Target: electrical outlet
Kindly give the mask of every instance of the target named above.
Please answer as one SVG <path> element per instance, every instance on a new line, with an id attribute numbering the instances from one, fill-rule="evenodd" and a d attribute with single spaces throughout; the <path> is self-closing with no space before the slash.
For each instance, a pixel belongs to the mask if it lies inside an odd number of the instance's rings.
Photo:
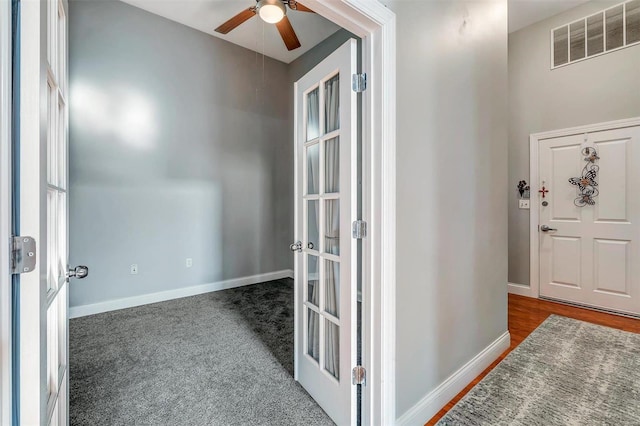
<path id="1" fill-rule="evenodd" d="M 520 199 L 519 202 L 519 209 L 530 209 L 530 200 L 528 199 Z"/>
<path id="2" fill-rule="evenodd" d="M 186 258 L 186 263 L 185 263 L 187 268 L 191 268 L 193 264 L 192 258 Z"/>
<path id="3" fill-rule="evenodd" d="M 136 264 L 132 264 L 130 267 L 130 274 L 133 275 L 137 275 L 138 273 L 138 265 Z"/>

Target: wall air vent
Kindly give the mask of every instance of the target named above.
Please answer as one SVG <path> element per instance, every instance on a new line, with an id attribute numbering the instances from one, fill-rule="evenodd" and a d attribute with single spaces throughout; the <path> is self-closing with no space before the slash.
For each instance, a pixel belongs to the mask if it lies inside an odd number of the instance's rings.
<path id="1" fill-rule="evenodd" d="M 640 45 L 640 0 L 631 0 L 604 10 L 592 15 L 556 28 L 551 31 L 551 57 L 552 69 L 634 45 Z"/>

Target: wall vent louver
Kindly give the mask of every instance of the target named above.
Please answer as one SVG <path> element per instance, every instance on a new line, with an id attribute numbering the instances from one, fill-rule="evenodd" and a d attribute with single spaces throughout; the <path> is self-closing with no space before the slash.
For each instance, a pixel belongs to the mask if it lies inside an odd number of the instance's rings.
<path id="1" fill-rule="evenodd" d="M 556 28 L 551 31 L 551 69 L 556 68 L 634 45 L 640 45 L 640 0 L 631 0 Z"/>

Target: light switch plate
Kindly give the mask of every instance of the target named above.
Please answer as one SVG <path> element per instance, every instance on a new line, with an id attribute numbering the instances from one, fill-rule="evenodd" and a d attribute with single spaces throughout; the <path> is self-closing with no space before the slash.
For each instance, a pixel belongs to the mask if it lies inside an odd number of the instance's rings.
<path id="1" fill-rule="evenodd" d="M 530 209 L 530 200 L 528 199 L 520 199 L 519 202 L 519 208 L 522 209 Z"/>

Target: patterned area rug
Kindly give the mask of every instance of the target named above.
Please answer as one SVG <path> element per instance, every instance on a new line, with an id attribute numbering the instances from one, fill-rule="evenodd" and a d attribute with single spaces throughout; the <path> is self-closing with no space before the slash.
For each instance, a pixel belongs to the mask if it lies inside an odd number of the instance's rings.
<path id="1" fill-rule="evenodd" d="M 439 425 L 640 425 L 640 335 L 558 316 L 552 315 L 499 364 L 440 420 Z"/>

